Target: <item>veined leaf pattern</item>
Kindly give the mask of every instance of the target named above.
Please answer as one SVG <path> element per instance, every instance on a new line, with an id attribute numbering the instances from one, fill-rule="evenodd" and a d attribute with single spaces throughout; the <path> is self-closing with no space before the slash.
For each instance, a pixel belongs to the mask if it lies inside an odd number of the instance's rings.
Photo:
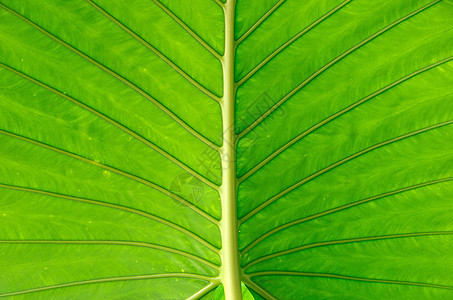
<path id="1" fill-rule="evenodd" d="M 453 91 L 453 1 L 449 0 L 303 0 L 141 0 L 119 1 L 95 0 L 0 0 L 0 297 L 19 299 L 438 299 L 453 298 Z"/>

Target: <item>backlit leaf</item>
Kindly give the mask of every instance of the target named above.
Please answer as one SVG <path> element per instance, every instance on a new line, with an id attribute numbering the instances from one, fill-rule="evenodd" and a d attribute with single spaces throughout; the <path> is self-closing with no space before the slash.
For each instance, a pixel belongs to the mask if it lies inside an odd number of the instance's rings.
<path id="1" fill-rule="evenodd" d="M 0 0 L 0 297 L 20 299 L 453 299 L 453 0 L 127 0 Z"/>

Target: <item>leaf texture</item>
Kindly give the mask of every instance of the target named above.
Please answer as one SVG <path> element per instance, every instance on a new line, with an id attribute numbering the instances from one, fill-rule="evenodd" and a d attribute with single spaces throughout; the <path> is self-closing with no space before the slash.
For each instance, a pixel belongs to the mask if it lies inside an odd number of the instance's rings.
<path id="1" fill-rule="evenodd" d="M 118 1 L 96 0 L 0 0 L 0 298 L 26 299 L 308 299 L 453 299 L 453 0 L 306 0 L 190 0 L 140 0 Z M 231 181 L 225 180 L 231 171 L 235 172 Z"/>

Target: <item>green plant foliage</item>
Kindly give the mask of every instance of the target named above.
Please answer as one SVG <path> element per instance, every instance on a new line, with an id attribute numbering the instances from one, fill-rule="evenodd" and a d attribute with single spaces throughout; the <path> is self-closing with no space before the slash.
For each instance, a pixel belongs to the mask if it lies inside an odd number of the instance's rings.
<path id="1" fill-rule="evenodd" d="M 0 298 L 30 299 L 453 299 L 453 0 L 127 0 L 0 0 Z"/>
<path id="2" fill-rule="evenodd" d="M 211 299 L 214 300 L 225 300 L 224 289 L 223 285 L 220 285 L 215 291 L 212 296 Z M 244 284 L 241 284 L 242 296 L 243 300 L 253 300 L 255 299 L 247 288 Z"/>

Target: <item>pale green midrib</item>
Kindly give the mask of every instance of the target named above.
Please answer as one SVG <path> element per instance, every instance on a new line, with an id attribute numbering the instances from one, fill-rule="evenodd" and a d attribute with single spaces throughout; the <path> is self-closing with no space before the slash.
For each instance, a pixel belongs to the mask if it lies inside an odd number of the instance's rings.
<path id="1" fill-rule="evenodd" d="M 85 285 L 90 284 L 96 284 L 110 282 L 126 281 L 135 280 L 155 279 L 160 278 L 185 278 L 196 279 L 209 282 L 215 281 L 217 279 L 214 277 L 208 277 L 196 274 L 184 273 L 167 273 L 165 274 L 139 275 L 131 276 L 112 277 L 80 281 L 71 282 L 60 284 L 31 289 L 19 291 L 8 293 L 0 294 L 0 297 L 8 297 L 25 294 L 55 289 L 68 287 Z"/>
<path id="2" fill-rule="evenodd" d="M 187 131 L 202 142 L 213 149 L 219 152 L 219 146 L 215 144 L 190 126 L 166 107 L 142 89 L 119 74 L 100 63 L 62 40 L 51 33 L 40 27 L 40 26 L 28 19 L 1 3 L 0 2 L 0 7 L 14 15 L 45 35 L 89 62 L 110 75 L 114 78 L 130 88 L 152 103 Z"/>
<path id="3" fill-rule="evenodd" d="M 350 54 L 361 47 L 397 25 L 437 3 L 442 0 L 436 0 L 422 7 L 408 15 L 396 21 L 385 27 L 371 36 L 357 44 L 330 62 L 314 73 L 308 78 L 301 83 L 292 90 L 257 119 L 239 134 L 239 139 L 243 137 L 254 128 L 259 124 L 273 112 L 277 109 L 288 100 L 302 88 L 318 76 L 324 72 Z"/>
<path id="4" fill-rule="evenodd" d="M 399 234 L 377 236 L 365 237 L 354 238 L 341 240 L 334 240 L 314 243 L 301 246 L 278 252 L 258 258 L 259 259 L 254 260 L 243 266 L 244 271 L 245 270 L 255 265 L 273 258 L 309 249 L 323 247 L 332 245 L 347 244 L 374 241 L 393 239 L 399 239 L 415 237 L 437 236 L 448 235 L 453 235 L 453 231 L 433 231 L 431 232 L 419 232 Z"/>
<path id="5" fill-rule="evenodd" d="M 354 103 L 314 125 L 297 136 L 279 148 L 269 155 L 254 167 L 247 172 L 239 178 L 239 182 L 241 183 L 254 174 L 281 153 L 287 149 L 306 136 L 325 125 L 339 117 L 343 115 L 364 103 L 391 89 L 408 80 L 422 73 L 430 70 L 434 68 L 450 61 L 453 59 L 453 56 L 452 56 L 430 65 L 423 68 L 417 70 L 410 74 L 403 77 L 396 81 L 391 83 Z"/>
<path id="6" fill-rule="evenodd" d="M 152 188 L 178 201 L 182 204 L 194 211 L 217 226 L 218 221 L 212 216 L 186 200 L 170 191 L 152 182 L 140 177 L 121 170 L 84 157 L 74 153 L 40 142 L 36 140 L 19 135 L 2 129 L 0 129 L 0 134 L 3 134 L 13 138 L 15 138 L 58 153 L 81 161 L 83 162 L 100 168 L 114 173 Z"/>
<path id="7" fill-rule="evenodd" d="M 127 246 L 148 248 L 162 251 L 178 255 L 197 261 L 202 264 L 211 268 L 218 271 L 219 266 L 210 261 L 195 255 L 176 249 L 157 244 L 144 242 L 135 241 L 117 240 L 0 240 L 0 244 L 46 244 L 69 245 L 102 245 Z M 0 187 L 2 187 L 1 183 Z"/>
<path id="8" fill-rule="evenodd" d="M 238 47 L 250 34 L 254 32 L 254 30 L 260 26 L 273 12 L 279 8 L 282 3 L 286 1 L 287 0 L 280 0 L 273 6 L 259 19 L 240 37 L 236 40 L 236 43 Z"/>
<path id="9" fill-rule="evenodd" d="M 453 120 L 452 120 L 437 124 L 402 135 L 382 142 L 374 145 L 355 153 L 332 164 L 310 175 L 299 181 L 267 200 L 240 219 L 241 224 L 245 222 L 252 217 L 257 213 L 282 197 L 295 189 L 319 176 L 324 174 L 335 168 L 360 156 L 385 146 L 425 132 L 453 124 Z"/>
<path id="10" fill-rule="evenodd" d="M 160 154 L 194 177 L 215 190 L 218 190 L 219 186 L 206 177 L 167 152 L 139 134 L 104 114 L 92 108 L 78 100 L 38 80 L 27 75 L 26 74 L 0 62 L 0 66 L 7 70 L 8 70 L 25 79 L 30 81 L 39 86 L 67 100 L 76 105 L 100 118 L 123 131 L 142 143 Z"/>
<path id="11" fill-rule="evenodd" d="M 215 94 L 195 80 L 172 61 L 163 54 L 156 48 L 149 43 L 137 34 L 114 17 L 102 8 L 90 0 L 84 0 L 88 3 L 123 30 L 126 32 L 151 51 L 171 67 L 179 74 L 185 79 L 189 82 L 195 87 L 214 101 L 219 102 L 220 100 L 219 96 Z"/>
<path id="12" fill-rule="evenodd" d="M 177 16 L 169 9 L 159 1 L 157 0 L 151 0 L 168 15 L 176 22 L 188 33 L 201 45 L 214 56 L 220 61 L 221 60 L 221 56 L 222 54 L 218 52 L 211 46 L 199 35 L 194 31 L 182 20 Z"/>
<path id="13" fill-rule="evenodd" d="M 453 181 L 453 177 L 448 177 L 450 178 L 445 178 L 426 182 L 402 188 L 392 191 L 384 193 L 364 199 L 360 200 L 344 205 L 331 209 L 306 217 L 304 217 L 282 225 L 271 230 L 262 235 L 255 240 L 258 243 L 270 236 L 280 231 L 293 226 L 309 221 L 314 220 L 327 215 L 338 212 L 367 203 L 373 201 L 377 200 L 397 194 L 432 185 L 446 182 Z"/>
<path id="14" fill-rule="evenodd" d="M 305 34 L 339 10 L 347 4 L 353 0 L 346 0 L 341 3 L 325 14 L 320 18 L 301 31 L 286 42 L 269 55 L 248 73 L 237 82 L 238 87 L 244 83 L 272 59 L 298 39 Z"/>
<path id="15" fill-rule="evenodd" d="M 47 191 L 41 190 L 25 187 L 16 186 L 0 183 L 0 188 L 4 188 L 12 190 L 34 193 L 53 197 L 58 198 L 101 206 L 119 210 L 130 213 L 145 217 L 158 222 L 176 230 L 182 233 L 195 240 L 209 249 L 215 253 L 218 254 L 219 249 L 214 246 L 204 239 L 196 234 L 177 224 L 162 218 L 146 212 L 136 209 L 116 204 L 104 202 L 96 200 L 89 199 L 73 196 L 55 193 Z"/>
<path id="16" fill-rule="evenodd" d="M 348 276 L 335 274 L 325 273 L 296 272 L 294 271 L 264 271 L 260 272 L 249 274 L 249 277 L 266 276 L 278 275 L 285 276 L 296 276 L 319 277 L 339 279 L 358 281 L 380 283 L 395 284 L 416 286 L 434 288 L 446 289 L 453 290 L 453 287 L 449 286 L 426 283 L 393 280 L 379 279 L 367 278 Z"/>
<path id="17" fill-rule="evenodd" d="M 222 248 L 220 252 L 222 265 L 220 272 L 220 278 L 224 288 L 226 300 L 242 300 L 241 275 L 238 241 L 237 191 L 236 162 L 236 150 L 235 115 L 235 99 L 236 85 L 234 80 L 235 60 L 236 46 L 234 38 L 234 33 L 235 11 L 236 0 L 228 0 L 226 4 L 223 8 L 224 13 L 225 33 L 225 53 L 222 59 L 222 65 L 224 93 L 221 102 L 223 137 L 223 144 L 221 148 L 222 174 L 222 183 L 220 191 L 222 212 L 222 218 L 220 222 L 220 227 Z"/>

